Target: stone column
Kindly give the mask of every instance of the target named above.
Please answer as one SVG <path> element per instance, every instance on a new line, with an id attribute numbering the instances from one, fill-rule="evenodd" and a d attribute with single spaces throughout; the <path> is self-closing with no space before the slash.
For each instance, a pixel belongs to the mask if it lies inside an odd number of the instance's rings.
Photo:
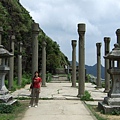
<path id="1" fill-rule="evenodd" d="M 11 90 L 12 85 L 13 87 L 14 74 L 14 56 L 10 58 L 9 59 L 9 64 L 10 70 L 8 74 L 8 89 Z M 10 50 L 13 55 L 14 53 L 14 45 L 15 37 L 16 36 L 12 35 L 10 37 Z"/>
<path id="2" fill-rule="evenodd" d="M 97 49 L 97 81 L 96 82 L 97 88 L 101 88 L 101 43 L 96 43 Z"/>
<path id="3" fill-rule="evenodd" d="M 118 29 L 116 30 L 117 42 L 119 45 L 120 47 L 120 29 Z M 120 67 L 119 61 L 117 61 L 117 66 Z"/>
<path id="4" fill-rule="evenodd" d="M 72 87 L 76 87 L 76 50 L 77 40 L 72 40 L 72 49 L 73 47 L 72 52 Z"/>
<path id="5" fill-rule="evenodd" d="M 117 29 L 116 32 L 117 40 L 117 42 L 120 46 L 120 29 Z"/>
<path id="6" fill-rule="evenodd" d="M 18 85 L 20 86 L 22 82 L 22 45 L 23 45 L 21 41 L 17 44 L 19 44 L 19 48 L 18 61 Z"/>
<path id="7" fill-rule="evenodd" d="M 78 28 L 79 40 L 79 71 L 78 69 L 79 73 L 79 76 L 78 81 L 79 79 L 79 83 L 78 86 L 79 84 L 78 88 L 79 86 L 78 91 L 78 97 L 82 97 L 84 95 L 85 87 L 85 46 L 84 48 L 85 44 L 84 46 L 85 38 L 85 30 L 86 32 L 85 28 L 85 24 L 78 24 Z"/>
<path id="8" fill-rule="evenodd" d="M 32 31 L 33 29 L 32 33 L 33 31 L 32 38 L 33 36 L 32 40 L 33 38 L 32 43 L 32 79 L 34 76 L 34 72 L 37 71 L 38 71 L 38 40 L 39 28 L 39 24 L 38 23 L 34 23 L 32 27 Z"/>
<path id="9" fill-rule="evenodd" d="M 2 36 L 3 28 L 1 26 L 0 28 L 0 44 L 1 46 Z"/>
<path id="10" fill-rule="evenodd" d="M 0 27 L 0 46 L 2 41 L 2 35 L 3 29 L 4 28 Z M 1 64 L 1 58 L 0 60 L 0 66 Z"/>
<path id="11" fill-rule="evenodd" d="M 107 71 L 109 68 L 109 59 L 105 59 L 105 88 L 104 92 L 108 93 L 110 89 L 110 76 Z M 105 53 L 105 57 L 110 51 L 110 37 L 104 37 Z"/>
<path id="12" fill-rule="evenodd" d="M 42 42 L 42 87 L 46 87 L 46 43 L 44 39 Z"/>

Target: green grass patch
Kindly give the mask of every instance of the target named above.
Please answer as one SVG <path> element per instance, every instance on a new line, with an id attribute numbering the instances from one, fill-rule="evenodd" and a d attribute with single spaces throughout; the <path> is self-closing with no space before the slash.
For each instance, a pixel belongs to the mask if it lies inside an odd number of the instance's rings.
<path id="1" fill-rule="evenodd" d="M 23 117 L 23 113 L 27 110 L 28 102 L 24 102 L 20 101 L 20 102 L 15 103 L 17 104 L 7 106 L 2 104 L 0 106 L 0 111 L 2 110 L 2 112 L 0 112 L 0 119 L 1 120 L 17 120 L 17 118 L 19 118 Z"/>

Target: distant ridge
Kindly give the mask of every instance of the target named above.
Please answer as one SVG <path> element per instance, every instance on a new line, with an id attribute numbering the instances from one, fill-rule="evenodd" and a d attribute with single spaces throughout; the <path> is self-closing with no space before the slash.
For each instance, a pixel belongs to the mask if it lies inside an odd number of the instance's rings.
<path id="1" fill-rule="evenodd" d="M 96 77 L 97 77 L 97 64 L 96 64 L 92 66 L 85 65 L 86 71 L 87 74 L 91 74 Z M 104 76 L 105 72 L 104 68 L 101 64 L 101 78 L 104 79 L 105 78 L 105 74 Z M 68 61 L 70 62 L 70 65 L 72 65 L 72 61 Z M 76 62 L 76 66 L 78 66 L 78 62 Z"/>

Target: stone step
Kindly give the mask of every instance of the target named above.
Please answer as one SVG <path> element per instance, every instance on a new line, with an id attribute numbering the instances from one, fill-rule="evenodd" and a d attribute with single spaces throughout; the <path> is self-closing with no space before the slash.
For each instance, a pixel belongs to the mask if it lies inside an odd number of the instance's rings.
<path id="1" fill-rule="evenodd" d="M 16 103 L 18 101 L 15 99 L 13 99 L 8 102 L 4 104 L 8 105 L 12 105 Z"/>
<path id="2" fill-rule="evenodd" d="M 68 83 L 71 82 L 67 80 L 63 80 L 61 81 L 62 80 L 56 81 L 58 80 L 53 80 L 49 82 L 52 83 Z"/>

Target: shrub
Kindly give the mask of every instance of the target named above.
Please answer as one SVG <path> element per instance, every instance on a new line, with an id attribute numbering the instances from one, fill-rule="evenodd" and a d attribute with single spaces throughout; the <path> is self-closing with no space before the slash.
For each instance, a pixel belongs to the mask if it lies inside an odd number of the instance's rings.
<path id="1" fill-rule="evenodd" d="M 16 107 L 17 107 L 21 106 L 20 102 L 17 101 L 14 105 L 8 105 L 1 103 L 0 106 L 0 112 L 1 114 L 8 113 L 13 113 Z"/>
<path id="2" fill-rule="evenodd" d="M 52 74 L 51 73 L 47 73 L 46 76 L 46 81 L 49 82 L 52 80 Z"/>
<path id="3" fill-rule="evenodd" d="M 87 91 L 86 90 L 84 94 L 81 98 L 81 100 L 89 101 L 93 101 L 93 98 L 91 98 L 91 94 Z"/>
<path id="4" fill-rule="evenodd" d="M 3 113 L 12 113 L 14 109 L 12 105 L 0 104 L 0 111 L 1 115 Z"/>

